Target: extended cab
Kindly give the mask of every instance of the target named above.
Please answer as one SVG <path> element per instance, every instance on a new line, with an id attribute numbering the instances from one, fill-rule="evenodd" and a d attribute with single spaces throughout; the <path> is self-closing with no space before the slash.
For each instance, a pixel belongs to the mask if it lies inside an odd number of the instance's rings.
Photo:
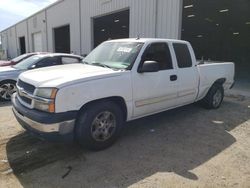
<path id="1" fill-rule="evenodd" d="M 94 50 L 83 60 L 82 64 L 74 64 L 29 71 L 21 74 L 17 84 L 18 92 L 12 96 L 13 110 L 16 118 L 25 129 L 41 137 L 50 138 L 75 139 L 82 145 L 90 149 L 99 150 L 110 146 L 118 137 L 125 122 L 199 101 L 203 103 L 205 107 L 212 109 L 219 108 L 223 100 L 225 90 L 230 89 L 234 82 L 234 63 L 209 64 L 199 65 L 189 42 L 177 40 L 157 39 L 123 39 L 104 42 Z"/>

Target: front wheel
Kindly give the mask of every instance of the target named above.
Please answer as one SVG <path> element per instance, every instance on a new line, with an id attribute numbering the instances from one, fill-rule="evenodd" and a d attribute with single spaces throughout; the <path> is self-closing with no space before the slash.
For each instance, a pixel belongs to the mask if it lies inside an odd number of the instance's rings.
<path id="1" fill-rule="evenodd" d="M 220 107 L 224 97 L 224 90 L 222 85 L 220 84 L 214 84 L 210 89 L 207 94 L 202 101 L 201 101 L 204 107 L 210 109 L 216 109 Z"/>
<path id="2" fill-rule="evenodd" d="M 0 100 L 5 101 L 10 101 L 11 99 L 12 94 L 16 92 L 17 90 L 16 86 L 16 82 L 14 81 L 2 81 L 0 84 Z"/>
<path id="3" fill-rule="evenodd" d="M 93 104 L 89 106 L 81 112 L 78 119 L 76 123 L 75 135 L 78 142 L 85 148 L 92 150 L 102 150 L 112 145 L 116 141 L 119 136 L 121 132 L 124 121 L 123 111 L 121 109 L 116 103 L 107 101 L 102 102 L 98 102 Z"/>

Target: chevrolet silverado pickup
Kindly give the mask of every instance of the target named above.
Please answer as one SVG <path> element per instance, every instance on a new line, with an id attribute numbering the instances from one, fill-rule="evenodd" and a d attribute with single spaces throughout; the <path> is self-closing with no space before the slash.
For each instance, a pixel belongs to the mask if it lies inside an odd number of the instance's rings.
<path id="1" fill-rule="evenodd" d="M 199 101 L 207 108 L 212 109 L 219 108 L 223 100 L 225 90 L 230 89 L 234 83 L 234 63 L 229 62 L 198 65 L 193 49 L 189 42 L 179 40 L 157 39 L 118 39 L 104 42 L 91 52 L 81 63 L 44 68 L 25 72 L 20 75 L 17 84 L 17 92 L 12 97 L 13 111 L 18 122 L 29 132 L 46 139 L 75 140 L 84 147 L 93 150 L 100 150 L 111 146 L 119 136 L 126 121 L 129 121 L 164 111 Z"/>

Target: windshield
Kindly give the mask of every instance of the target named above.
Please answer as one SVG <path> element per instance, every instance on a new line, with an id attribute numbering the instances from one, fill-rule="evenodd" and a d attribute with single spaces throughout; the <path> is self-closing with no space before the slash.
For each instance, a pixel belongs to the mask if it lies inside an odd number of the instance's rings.
<path id="1" fill-rule="evenodd" d="M 100 45 L 95 49 L 84 59 L 83 58 L 83 63 L 99 66 L 112 68 L 113 69 L 126 69 L 133 65 L 133 64 L 137 57 L 143 45 L 143 43 L 133 42 L 105 42 L 107 43 L 103 43 Z"/>
<path id="2" fill-rule="evenodd" d="M 13 66 L 14 68 L 24 70 L 22 69 L 27 69 L 34 64 L 39 60 L 44 57 L 40 56 L 33 56 L 31 57 L 30 57 L 22 61 L 14 66 Z"/>
<path id="3" fill-rule="evenodd" d="M 24 54 L 22 55 L 21 55 L 11 60 L 13 62 L 18 62 L 28 56 L 28 54 Z"/>

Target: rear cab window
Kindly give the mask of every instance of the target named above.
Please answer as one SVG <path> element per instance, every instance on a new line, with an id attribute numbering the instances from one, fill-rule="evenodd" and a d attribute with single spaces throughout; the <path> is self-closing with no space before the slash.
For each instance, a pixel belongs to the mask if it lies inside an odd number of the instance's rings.
<path id="1" fill-rule="evenodd" d="M 187 68 L 192 67 L 193 63 L 192 65 L 192 60 L 190 52 L 187 44 L 181 43 L 173 43 L 173 46 L 175 53 L 177 61 L 177 64 L 179 68 Z"/>
<path id="2" fill-rule="evenodd" d="M 62 64 L 67 64 L 80 63 L 81 60 L 79 58 L 73 57 L 63 57 L 61 58 Z"/>

